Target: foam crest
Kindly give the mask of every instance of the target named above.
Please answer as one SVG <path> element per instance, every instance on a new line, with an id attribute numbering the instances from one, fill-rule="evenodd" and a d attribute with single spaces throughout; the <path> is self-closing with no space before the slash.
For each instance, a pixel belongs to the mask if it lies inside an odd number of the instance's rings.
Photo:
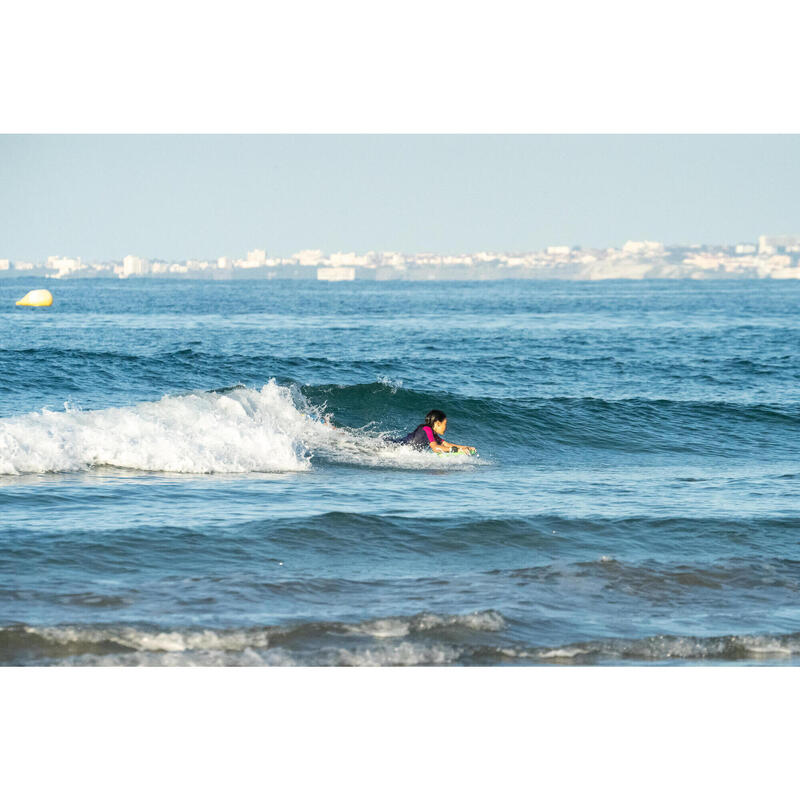
<path id="1" fill-rule="evenodd" d="M 320 423 L 307 431 L 305 442 L 315 455 L 332 462 L 370 467 L 417 470 L 458 470 L 472 469 L 476 464 L 487 463 L 476 456 L 468 456 L 453 458 L 442 458 L 432 451 L 423 451 L 390 442 L 381 434 L 365 429 L 334 428 Z"/>
<path id="2" fill-rule="evenodd" d="M 661 635 L 635 640 L 611 640 L 579 643 L 552 649 L 540 649 L 515 654 L 520 658 L 555 660 L 570 662 L 639 661 L 643 662 L 656 661 L 757 661 L 761 659 L 785 659 L 800 656 L 800 634 L 772 635 L 737 635 L 714 637 L 673 636 Z"/>
<path id="3" fill-rule="evenodd" d="M 295 654 L 281 648 L 266 650 L 247 649 L 239 651 L 197 650 L 175 652 L 153 651 L 101 654 L 90 653 L 71 656 L 59 663 L 64 665 L 117 667 L 122 666 L 211 666 L 215 667 L 230 666 L 270 667 L 293 666 L 438 666 L 452 664 L 460 658 L 460 650 L 449 646 L 421 645 L 402 642 L 396 645 L 382 645 L 366 649 L 324 648 L 315 653 Z"/>
<path id="4" fill-rule="evenodd" d="M 17 628 L 0 629 L 7 641 L 0 634 L 0 657 L 6 647 L 6 659 L 14 651 L 27 662 L 90 666 L 340 666 L 392 666 L 437 665 L 452 663 L 459 658 L 462 650 L 438 643 L 417 643 L 404 641 L 340 647 L 324 645 L 311 652 L 302 647 L 297 651 L 273 642 L 285 636 L 292 637 L 304 628 L 262 628 L 223 630 L 187 630 L 155 631 L 132 627 L 95 628 L 80 626 L 44 627 L 21 626 Z M 400 620 L 376 620 L 372 630 L 374 638 L 381 639 L 381 628 L 404 623 Z M 367 625 L 360 633 L 369 634 Z M 405 635 L 394 630 L 393 635 Z"/>
<path id="5" fill-rule="evenodd" d="M 420 645 L 407 642 L 402 642 L 396 645 L 385 645 L 378 647 L 353 650 L 339 649 L 334 653 L 324 654 L 319 665 L 334 666 L 429 666 L 453 664 L 460 656 L 460 650 L 446 645 Z"/>
<path id="6" fill-rule="evenodd" d="M 67 626 L 63 627 L 41 628 L 26 627 L 25 632 L 36 635 L 49 642 L 63 646 L 76 645 L 83 647 L 91 645 L 114 645 L 142 652 L 181 653 L 191 651 L 243 651 L 253 648 L 267 648 L 269 644 L 268 630 L 262 629 L 179 631 L 152 631 L 130 627 L 91 629 L 93 628 Z"/>
<path id="7" fill-rule="evenodd" d="M 495 611 L 487 611 L 483 612 L 475 612 L 471 614 L 441 616 L 433 614 L 422 614 L 415 618 L 413 628 L 414 630 L 423 631 L 434 630 L 447 627 L 464 627 L 471 630 L 494 632 L 502 630 L 506 627 L 506 623 L 502 615 Z"/>
<path id="8" fill-rule="evenodd" d="M 401 666 L 420 664 L 438 665 L 457 662 L 471 648 L 464 643 L 458 646 L 447 640 L 448 635 L 459 630 L 463 632 L 482 631 L 495 632 L 506 628 L 506 622 L 500 613 L 490 610 L 464 614 L 440 615 L 425 612 L 409 617 L 391 617 L 370 619 L 357 623 L 338 622 L 227 629 L 182 629 L 162 630 L 133 625 L 107 626 L 66 625 L 42 627 L 23 625 L 0 628 L 0 664 L 13 662 L 112 665 L 233 665 Z"/>

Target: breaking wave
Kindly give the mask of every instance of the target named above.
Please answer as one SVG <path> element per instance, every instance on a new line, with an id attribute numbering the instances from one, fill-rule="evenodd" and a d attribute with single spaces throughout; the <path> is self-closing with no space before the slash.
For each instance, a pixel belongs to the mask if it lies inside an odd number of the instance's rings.
<path id="1" fill-rule="evenodd" d="M 467 466 L 456 459 L 441 459 L 433 455 L 394 445 L 377 431 L 330 427 L 324 417 L 324 407 L 311 404 L 295 386 L 280 386 L 273 379 L 258 390 L 240 386 L 214 391 L 199 391 L 126 407 L 86 410 L 67 407 L 64 411 L 45 410 L 0 420 L 0 474 L 15 475 L 28 473 L 75 472 L 101 466 L 152 472 L 201 473 L 289 472 L 310 470 L 314 457 L 339 463 L 412 469 L 457 469 Z"/>
<path id="2" fill-rule="evenodd" d="M 396 617 L 353 622 L 313 622 L 290 626 L 279 626 L 226 630 L 163 630 L 131 626 L 90 626 L 68 625 L 49 627 L 18 625 L 0 628 L 0 664 L 201 665 L 399 665 L 450 663 L 459 657 L 459 648 L 435 640 L 483 632 L 498 632 L 506 626 L 505 619 L 494 610 L 460 615 L 419 614 L 412 617 Z M 410 641 L 408 637 L 426 638 L 430 641 Z"/>
<path id="3" fill-rule="evenodd" d="M 39 627 L 17 625 L 0 628 L 0 665 L 186 666 L 386 666 L 512 664 L 533 665 L 728 663 L 797 663 L 800 658 L 800 633 L 732 635 L 709 637 L 657 635 L 636 639 L 606 639 L 549 646 L 534 646 L 503 639 L 509 623 L 494 610 L 457 615 L 418 614 L 412 617 L 378 618 L 357 623 L 311 622 L 294 625 L 222 630 L 164 630 L 130 626 L 74 626 Z"/>

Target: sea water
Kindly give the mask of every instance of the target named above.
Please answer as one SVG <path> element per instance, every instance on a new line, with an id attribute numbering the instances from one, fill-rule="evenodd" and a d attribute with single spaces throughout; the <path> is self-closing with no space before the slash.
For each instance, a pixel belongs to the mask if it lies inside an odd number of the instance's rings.
<path id="1" fill-rule="evenodd" d="M 7 665 L 405 665 L 800 664 L 800 281 L 729 281 L 424 283 L 257 281 L 3 279 L 0 283 L 0 663 Z M 447 412 L 446 440 L 478 447 L 478 458 L 446 459 L 394 445 L 389 440 L 412 430 L 432 407 Z M 51 289 L 56 301 L 46 309 L 15 308 L 14 300 L 40 286 Z"/>

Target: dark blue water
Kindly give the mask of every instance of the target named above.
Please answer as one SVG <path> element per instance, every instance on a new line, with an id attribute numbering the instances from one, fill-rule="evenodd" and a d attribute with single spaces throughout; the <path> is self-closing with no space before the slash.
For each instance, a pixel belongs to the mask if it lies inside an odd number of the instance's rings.
<path id="1" fill-rule="evenodd" d="M 800 663 L 800 284 L 793 282 L 515 282 L 447 284 L 75 280 L 28 283 L 5 279 L 0 291 L 0 664 L 168 664 L 451 665 Z M 394 446 L 387 439 L 413 429 L 434 406 L 448 413 L 447 441 L 477 446 L 479 458 L 443 458 Z M 56 303 L 49 309 L 15 308 L 14 300 L 39 287 L 52 289 Z"/>

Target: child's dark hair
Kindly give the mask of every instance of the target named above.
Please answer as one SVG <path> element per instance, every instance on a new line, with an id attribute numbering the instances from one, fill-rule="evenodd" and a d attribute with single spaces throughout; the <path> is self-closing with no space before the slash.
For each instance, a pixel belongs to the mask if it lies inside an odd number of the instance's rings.
<path id="1" fill-rule="evenodd" d="M 429 411 L 425 418 L 425 424 L 431 428 L 435 422 L 442 422 L 447 418 L 445 413 L 442 410 L 434 409 Z"/>

